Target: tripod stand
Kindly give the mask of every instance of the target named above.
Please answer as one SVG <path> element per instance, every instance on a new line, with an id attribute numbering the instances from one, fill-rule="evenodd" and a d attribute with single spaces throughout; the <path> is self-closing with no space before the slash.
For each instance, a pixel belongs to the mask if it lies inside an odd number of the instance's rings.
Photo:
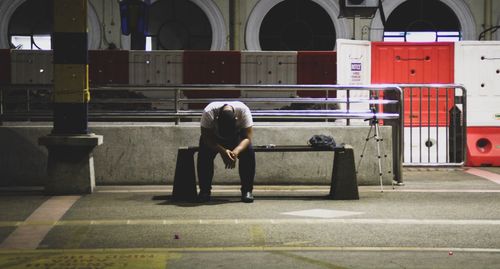
<path id="1" fill-rule="evenodd" d="M 365 119 L 365 121 L 369 121 L 370 126 L 361 155 L 358 164 L 357 168 L 356 173 L 359 171 L 364 154 L 369 140 L 371 139 L 375 139 L 376 143 L 377 152 L 378 166 L 379 177 L 381 192 L 383 192 L 383 179 L 381 154 L 380 143 L 384 140 L 380 136 L 379 124 L 379 120 L 377 118 L 374 110 L 372 110 L 373 114 L 373 118 Z M 391 179 L 391 185 L 393 189 L 395 188 Z M 388 157 L 384 153 L 384 158 Z M 371 136 L 373 130 L 373 136 Z"/>

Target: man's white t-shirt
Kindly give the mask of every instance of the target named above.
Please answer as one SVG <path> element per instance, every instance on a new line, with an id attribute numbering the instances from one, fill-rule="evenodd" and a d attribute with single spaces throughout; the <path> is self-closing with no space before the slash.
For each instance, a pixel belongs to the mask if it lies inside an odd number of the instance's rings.
<path id="1" fill-rule="evenodd" d="M 239 101 L 231 101 L 229 102 L 213 102 L 207 105 L 203 111 L 200 123 L 201 127 L 216 130 L 217 126 L 215 119 L 221 107 L 225 105 L 229 105 L 233 107 L 236 118 L 236 126 L 239 130 L 253 126 L 253 119 L 249 108 L 243 103 Z"/>

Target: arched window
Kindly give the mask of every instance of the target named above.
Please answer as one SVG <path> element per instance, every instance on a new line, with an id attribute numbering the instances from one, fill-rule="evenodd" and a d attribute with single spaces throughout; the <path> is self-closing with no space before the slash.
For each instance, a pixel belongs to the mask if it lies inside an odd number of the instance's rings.
<path id="1" fill-rule="evenodd" d="M 408 0 L 400 5 L 392 12 L 388 18 L 385 26 L 383 40 L 386 41 L 422 41 L 426 42 L 437 41 L 457 41 L 461 40 L 460 27 L 460 23 L 458 18 L 451 8 L 441 1 L 433 0 Z"/>
<path id="2" fill-rule="evenodd" d="M 0 0 L 0 48 L 29 49 L 42 49 L 47 50 L 51 49 L 51 34 L 53 31 L 53 9 L 51 0 Z M 88 45 L 89 49 L 98 49 L 101 43 L 101 30 L 98 18 L 94 8 L 89 0 L 87 17 L 88 21 Z"/>
<path id="3" fill-rule="evenodd" d="M 325 28 L 331 31 L 328 33 L 333 41 L 329 44 L 330 46 L 312 48 L 312 50 L 330 50 L 335 47 L 335 43 L 336 39 L 347 39 L 352 37 L 351 28 L 347 19 L 339 18 L 339 2 L 330 0 L 304 0 L 300 1 L 294 0 L 259 0 L 255 5 L 250 13 L 246 24 L 245 33 L 245 41 L 246 49 L 251 50 L 263 50 L 261 43 L 261 37 L 267 38 L 268 34 L 261 35 L 261 30 L 268 31 L 266 26 L 262 26 L 264 23 L 264 19 L 275 20 L 274 16 L 283 16 L 282 19 L 289 19 L 282 22 L 277 21 L 282 25 L 293 29 L 293 23 L 295 20 L 295 25 L 300 25 L 303 36 L 308 36 L 308 32 L 312 32 L 312 37 L 325 36 Z M 279 5 L 283 5 L 283 9 L 287 10 L 294 13 L 280 15 L 269 15 L 272 9 Z M 301 3 L 310 7 L 307 17 L 304 10 L 298 9 L 297 11 L 296 5 Z M 294 46 L 287 45 L 289 50 L 292 47 L 303 49 L 299 47 L 297 42 L 292 42 Z M 316 28 L 318 19 L 324 22 L 324 25 L 321 25 Z M 277 31 L 276 26 L 271 25 L 269 30 Z M 294 17 L 289 17 L 298 11 L 300 12 Z M 277 8 L 275 12 L 280 13 L 281 8 Z M 286 48 L 274 48 L 272 49 L 287 50 Z M 306 42 L 313 44 L 319 44 L 319 42 Z M 322 44 L 329 43 L 328 42 L 321 42 Z M 285 30 L 280 32 L 287 33 Z M 285 37 L 280 39 L 287 40 Z M 310 18 L 311 16 L 316 18 Z"/>
<path id="4" fill-rule="evenodd" d="M 11 47 L 17 49 L 44 50 L 51 50 L 51 40 L 50 36 L 53 28 L 52 21 L 52 0 L 29 0 L 20 5 L 13 14 L 10 20 L 8 28 L 8 35 Z"/>
<path id="5" fill-rule="evenodd" d="M 197 5 L 191 1 L 181 0 L 160 0 L 152 4 L 150 8 L 148 34 L 151 39 L 151 48 L 154 50 L 174 50 L 193 49 L 210 50 L 212 43 L 212 30 L 210 21 L 204 11 Z"/>
<path id="6" fill-rule="evenodd" d="M 259 39 L 262 50 L 333 50 L 335 46 L 336 34 L 334 25 L 328 13 L 318 4 L 310 0 L 286 0 L 274 6 L 265 16 L 260 27 L 260 32 Z"/>

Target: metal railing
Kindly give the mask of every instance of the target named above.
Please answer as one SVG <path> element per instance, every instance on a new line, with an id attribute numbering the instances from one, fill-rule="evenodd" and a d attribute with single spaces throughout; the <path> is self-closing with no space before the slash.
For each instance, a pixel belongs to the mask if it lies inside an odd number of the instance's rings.
<path id="1" fill-rule="evenodd" d="M 290 118 L 303 119 L 307 118 L 318 119 L 364 119 L 369 116 L 373 116 L 373 112 L 367 107 L 363 110 L 353 110 L 350 104 L 361 103 L 368 105 L 396 105 L 400 103 L 399 99 L 387 100 L 371 97 L 363 98 L 349 98 L 349 94 L 344 98 L 328 97 L 330 92 L 347 91 L 399 91 L 398 86 L 390 85 L 347 86 L 337 85 L 234 85 L 220 84 L 214 85 L 204 84 L 202 85 L 151 86 L 104 86 L 91 88 L 91 94 L 92 98 L 89 104 L 89 120 L 151 119 L 155 118 L 178 121 L 185 118 L 195 118 L 201 115 L 202 109 L 194 104 L 202 104 L 217 100 L 222 101 L 230 101 L 236 99 L 249 104 L 256 118 Z M 52 85 L 33 85 L 6 85 L 0 86 L 0 115 L 3 120 L 12 120 L 20 118 L 26 120 L 50 120 L 52 111 Z M 230 91 L 240 90 L 242 92 L 250 90 L 264 92 L 297 89 L 301 91 L 313 91 L 324 90 L 326 97 L 234 97 L 222 98 L 216 97 L 188 98 L 186 92 L 193 91 L 209 93 L 215 89 L 219 91 Z M 379 119 L 399 119 L 398 111 L 391 113 L 375 113 Z M 252 108 L 254 103 L 268 104 L 271 109 Z M 344 109 L 335 108 L 335 104 L 346 104 Z"/>
<path id="2" fill-rule="evenodd" d="M 402 164 L 406 166 L 463 166 L 465 159 L 466 127 L 466 90 L 462 85 L 450 84 L 411 84 L 354 86 L 332 85 L 202 85 L 145 86 L 128 86 L 120 85 L 95 87 L 91 88 L 92 99 L 89 105 L 89 121 L 174 121 L 175 123 L 200 117 L 203 104 L 214 100 L 227 101 L 238 99 L 248 104 L 256 120 L 289 121 L 300 120 L 315 121 L 327 121 L 337 119 L 346 119 L 345 124 L 350 125 L 353 119 L 365 119 L 374 116 L 395 127 L 393 132 L 394 148 L 400 147 Z M 0 121 L 17 120 L 52 120 L 52 85 L 28 85 L 0 85 Z M 323 91 L 323 97 L 297 97 L 293 90 L 308 91 Z M 221 95 L 234 96 L 225 98 L 209 98 L 214 89 Z M 343 91 L 344 98 L 330 97 L 334 91 L 339 97 Z M 398 93 L 401 89 L 405 98 L 400 99 Z M 185 97 L 195 90 L 194 97 Z M 396 96 L 391 96 L 391 92 L 396 92 Z M 269 96 L 269 92 L 278 94 Z M 358 91 L 365 91 L 361 96 Z M 361 110 L 359 104 L 364 105 Z"/>
<path id="3" fill-rule="evenodd" d="M 465 161 L 466 129 L 466 90 L 462 85 L 450 84 L 413 84 L 356 86 L 330 85 L 205 85 L 140 86 L 119 85 L 92 87 L 91 92 L 92 99 L 89 105 L 89 121 L 172 121 L 178 123 L 195 119 L 201 116 L 203 104 L 216 100 L 223 101 L 239 100 L 248 104 L 256 121 L 330 121 L 345 118 L 345 125 L 351 125 L 351 120 L 363 120 L 375 117 L 381 120 L 382 124 L 393 126 L 392 136 L 393 142 L 394 177 L 398 181 L 402 181 L 401 166 L 462 166 Z M 4 121 L 31 121 L 52 120 L 52 85 L 0 85 L 0 124 Z M 323 97 L 296 97 L 295 90 L 305 91 L 323 91 Z M 220 95 L 228 98 L 212 98 L 214 89 Z M 343 91 L 343 98 L 330 97 L 335 92 L 339 97 Z M 280 93 L 275 96 L 268 93 Z"/>
<path id="4" fill-rule="evenodd" d="M 215 85 L 205 84 L 201 85 L 141 86 L 118 85 L 93 87 L 91 91 L 92 100 L 89 104 L 89 121 L 173 121 L 177 124 L 182 121 L 200 117 L 205 103 L 216 101 L 230 101 L 236 99 L 245 103 L 249 106 L 256 121 L 262 120 L 283 121 L 330 121 L 338 119 L 345 119 L 345 125 L 351 125 L 350 120 L 365 120 L 374 118 L 393 122 L 393 162 L 394 180 L 402 182 L 402 158 L 403 132 L 402 123 L 404 108 L 402 89 L 396 85 L 368 85 L 362 86 L 324 85 L 235 85 L 219 84 Z M 52 120 L 52 85 L 2 85 L 0 89 L 0 121 L 19 120 Z M 298 89 L 302 92 L 315 91 L 316 96 L 320 90 L 323 97 L 297 97 L 293 91 Z M 367 93 L 364 98 L 351 98 L 351 91 L 363 91 Z M 288 96 L 269 96 L 269 93 L 283 93 L 281 92 L 293 93 Z M 390 112 L 377 109 L 384 106 L 390 106 L 396 110 Z M 330 94 L 344 92 L 345 98 L 330 97 Z M 216 90 L 218 96 L 227 96 L 227 98 L 211 98 Z M 254 91 L 253 97 L 245 97 L 248 91 Z M 375 93 L 386 93 L 386 98 L 380 98 L 381 94 Z M 260 94 L 267 97 L 254 97 Z M 362 104 L 362 108 L 354 106 Z"/>
<path id="5" fill-rule="evenodd" d="M 452 84 L 399 84 L 404 92 L 404 104 L 405 110 L 403 114 L 403 128 L 404 150 L 403 165 L 408 167 L 413 166 L 442 166 L 463 166 L 466 158 L 465 150 L 466 146 L 467 108 L 467 93 L 464 85 Z"/>

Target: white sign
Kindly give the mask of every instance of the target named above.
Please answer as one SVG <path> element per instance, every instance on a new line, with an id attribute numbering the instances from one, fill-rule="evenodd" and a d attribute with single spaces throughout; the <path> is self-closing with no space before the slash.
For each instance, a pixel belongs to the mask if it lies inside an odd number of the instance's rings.
<path id="1" fill-rule="evenodd" d="M 355 84 L 363 82 L 362 81 L 362 63 L 358 62 L 352 62 L 351 65 L 351 80 L 350 78 L 351 83 Z"/>

